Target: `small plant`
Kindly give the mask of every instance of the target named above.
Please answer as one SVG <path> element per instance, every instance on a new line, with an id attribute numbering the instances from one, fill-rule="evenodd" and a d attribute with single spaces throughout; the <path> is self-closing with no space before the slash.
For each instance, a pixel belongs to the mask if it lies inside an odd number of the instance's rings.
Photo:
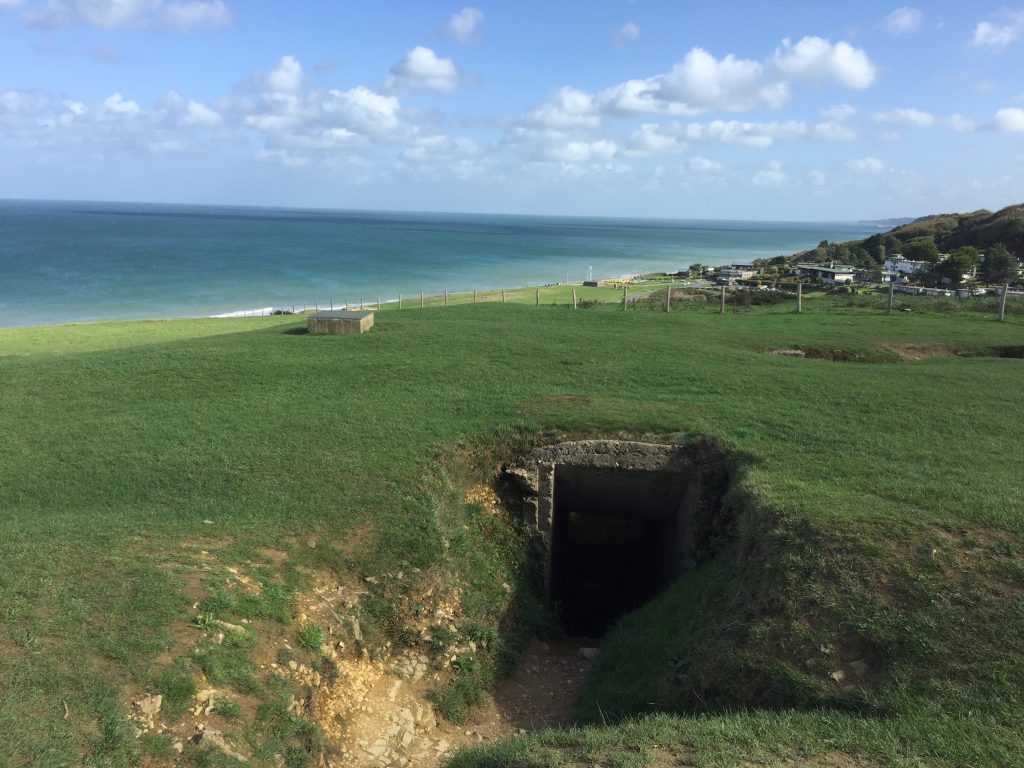
<path id="1" fill-rule="evenodd" d="M 215 702 L 211 712 L 226 719 L 233 720 L 238 719 L 241 715 L 241 707 L 235 702 L 221 699 Z"/>
<path id="2" fill-rule="evenodd" d="M 163 696 L 162 707 L 167 714 L 174 718 L 179 717 L 184 714 L 197 691 L 197 686 L 192 675 L 183 664 L 179 663 L 176 667 L 170 668 L 163 671 L 157 681 L 156 688 Z"/>
<path id="3" fill-rule="evenodd" d="M 315 652 L 319 652 L 320 648 L 325 644 L 327 638 L 325 630 L 318 625 L 309 624 L 301 628 L 298 633 L 298 643 L 302 647 Z"/>

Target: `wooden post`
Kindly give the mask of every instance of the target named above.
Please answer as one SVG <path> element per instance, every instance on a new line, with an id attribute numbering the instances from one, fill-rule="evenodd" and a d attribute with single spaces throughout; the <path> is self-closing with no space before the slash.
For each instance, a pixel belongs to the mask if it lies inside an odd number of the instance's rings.
<path id="1" fill-rule="evenodd" d="M 539 307 L 540 301 L 540 289 L 538 288 L 536 290 L 536 294 L 535 305 Z"/>
<path id="2" fill-rule="evenodd" d="M 506 296 L 505 291 L 503 288 L 501 291 L 501 300 L 503 304 L 504 304 L 506 300 Z"/>
<path id="3" fill-rule="evenodd" d="M 424 306 L 424 294 L 422 290 L 420 293 L 420 307 L 423 308 Z"/>
<path id="4" fill-rule="evenodd" d="M 722 284 L 720 294 L 720 314 L 724 314 L 725 310 L 726 296 L 726 286 Z"/>
<path id="5" fill-rule="evenodd" d="M 802 283 L 798 282 L 797 287 L 797 304 L 796 313 L 802 313 Z"/>
<path id="6" fill-rule="evenodd" d="M 665 311 L 668 312 L 671 310 L 671 301 L 672 283 L 671 279 L 667 289 L 666 295 L 665 306 Z"/>
<path id="7" fill-rule="evenodd" d="M 377 295 L 377 310 L 379 311 L 381 308 L 381 304 L 380 295 Z"/>
<path id="8" fill-rule="evenodd" d="M 316 298 L 314 301 L 315 307 L 315 311 L 318 311 L 318 302 Z"/>
<path id="9" fill-rule="evenodd" d="M 474 289 L 473 294 L 473 303 L 476 304 L 477 302 L 477 291 L 478 290 Z"/>
<path id="10" fill-rule="evenodd" d="M 364 301 L 361 297 L 360 302 L 360 310 L 363 310 L 364 308 Z"/>
<path id="11" fill-rule="evenodd" d="M 887 306 L 887 313 L 891 313 L 893 309 L 894 295 L 894 281 L 890 278 Z"/>
<path id="12" fill-rule="evenodd" d="M 624 312 L 627 308 L 628 292 L 628 285 L 624 283 L 623 288 L 623 308 Z"/>
<path id="13" fill-rule="evenodd" d="M 333 300 L 330 300 L 330 308 L 333 312 L 334 307 L 333 306 Z"/>
<path id="14" fill-rule="evenodd" d="M 402 310 L 402 295 L 403 294 L 399 293 L 398 298 L 398 308 Z"/>
<path id="15" fill-rule="evenodd" d="M 447 289 L 445 289 L 444 294 L 444 306 L 447 307 L 448 305 L 448 293 Z"/>
<path id="16" fill-rule="evenodd" d="M 577 309 L 577 294 L 575 286 L 572 290 L 573 310 Z"/>
<path id="17" fill-rule="evenodd" d="M 1009 282 L 1005 282 L 1003 288 L 998 316 L 999 322 L 1004 320 L 1007 297 L 1009 290 Z"/>

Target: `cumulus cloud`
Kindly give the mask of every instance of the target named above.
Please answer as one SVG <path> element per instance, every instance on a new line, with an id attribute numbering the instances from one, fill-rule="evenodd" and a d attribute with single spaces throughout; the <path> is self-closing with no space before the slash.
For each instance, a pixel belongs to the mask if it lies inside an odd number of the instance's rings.
<path id="1" fill-rule="evenodd" d="M 1018 108 L 1005 108 L 997 111 L 992 125 L 994 129 L 998 131 L 1018 133 L 1024 133 L 1024 109 Z"/>
<path id="2" fill-rule="evenodd" d="M 543 159 L 569 164 L 585 164 L 593 162 L 606 162 L 615 157 L 619 149 L 615 142 L 607 139 L 602 139 L 591 141 L 583 141 L 575 140 L 549 146 L 544 149 Z"/>
<path id="3" fill-rule="evenodd" d="M 636 41 L 640 36 L 640 28 L 634 21 L 629 21 L 617 30 L 614 36 L 614 41 L 616 46 L 621 47 L 629 43 Z"/>
<path id="4" fill-rule="evenodd" d="M 466 7 L 451 16 L 447 28 L 450 35 L 460 42 L 468 42 L 474 39 L 477 30 L 484 20 L 484 15 L 482 11 L 474 7 Z"/>
<path id="5" fill-rule="evenodd" d="M 881 22 L 881 26 L 889 33 L 895 35 L 914 33 L 920 30 L 925 14 L 919 9 L 911 7 L 900 7 L 885 16 Z"/>
<path id="6" fill-rule="evenodd" d="M 30 6 L 24 12 L 23 19 L 28 25 L 45 28 L 52 28 L 80 24 L 105 29 L 156 26 L 173 28 L 184 31 L 205 27 L 215 28 L 227 25 L 233 20 L 231 12 L 222 0 L 189 0 L 185 2 L 167 2 L 163 0 L 48 0 L 43 3 Z"/>
<path id="7" fill-rule="evenodd" d="M 461 74 L 451 59 L 438 57 L 432 49 L 421 46 L 417 46 L 408 52 L 406 56 L 392 67 L 384 85 L 384 91 L 401 94 L 420 90 L 441 93 L 448 93 L 456 89 L 461 81 Z"/>
<path id="8" fill-rule="evenodd" d="M 559 89 L 547 103 L 529 112 L 525 121 L 531 125 L 550 128 L 584 127 L 596 127 L 601 123 L 595 98 L 590 93 L 566 86 Z"/>
<path id="9" fill-rule="evenodd" d="M 787 77 L 806 82 L 823 82 L 831 78 L 852 89 L 862 90 L 871 86 L 876 77 L 876 68 L 866 52 L 843 41 L 833 44 L 829 40 L 814 36 L 807 36 L 794 44 L 788 39 L 784 39 L 772 58 L 772 63 Z"/>
<path id="10" fill-rule="evenodd" d="M 812 134 L 814 138 L 825 141 L 854 141 L 857 137 L 857 133 L 847 125 L 841 122 L 835 121 L 824 121 L 815 125 L 812 130 Z"/>
<path id="11" fill-rule="evenodd" d="M 846 162 L 846 167 L 853 172 L 863 174 L 877 174 L 885 171 L 885 165 L 880 159 L 873 157 L 864 157 L 862 158 L 852 158 Z"/>
<path id="12" fill-rule="evenodd" d="M 751 179 L 751 183 L 756 187 L 771 189 L 780 189 L 786 186 L 789 180 L 788 176 L 783 170 L 782 164 L 777 161 L 771 161 L 766 168 L 758 171 L 754 175 Z"/>
<path id="13" fill-rule="evenodd" d="M 816 37 L 805 37 L 795 44 L 788 40 L 770 57 L 763 61 L 739 58 L 730 54 L 720 58 L 699 47 L 692 48 L 670 71 L 649 77 L 626 80 L 593 94 L 593 110 L 595 114 L 624 116 L 635 115 L 695 115 L 710 111 L 747 111 L 764 108 L 773 109 L 782 107 L 791 97 L 790 79 L 810 83 L 834 80 L 850 88 L 864 89 L 875 80 L 875 67 L 866 53 L 844 42 L 835 43 Z"/>
<path id="14" fill-rule="evenodd" d="M 933 125 L 935 121 L 935 117 L 931 114 L 914 108 L 902 108 L 887 111 L 877 112 L 872 116 L 873 121 L 879 124 L 889 124 L 919 127 L 927 127 Z"/>
<path id="15" fill-rule="evenodd" d="M 977 24 L 972 35 L 971 44 L 976 47 L 997 49 L 1007 46 L 1019 39 L 1024 31 L 1024 11 L 1008 11 L 1000 14 L 998 22 L 984 20 Z"/>

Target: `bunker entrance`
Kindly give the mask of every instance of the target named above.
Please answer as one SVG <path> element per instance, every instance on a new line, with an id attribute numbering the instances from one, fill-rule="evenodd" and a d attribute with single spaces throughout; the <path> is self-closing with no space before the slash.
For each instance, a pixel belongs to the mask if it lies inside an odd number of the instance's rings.
<path id="1" fill-rule="evenodd" d="M 688 563 L 685 554 L 690 536 L 687 498 L 691 480 L 687 473 L 659 470 L 643 470 L 566 464 L 555 466 L 552 499 L 552 520 L 550 560 L 550 595 L 568 635 L 600 638 L 618 618 L 648 602 L 685 569 Z"/>

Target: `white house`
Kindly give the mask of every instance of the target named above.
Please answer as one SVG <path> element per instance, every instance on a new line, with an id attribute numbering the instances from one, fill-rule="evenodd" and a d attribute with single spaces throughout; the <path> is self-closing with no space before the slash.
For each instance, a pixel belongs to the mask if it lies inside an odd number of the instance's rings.
<path id="1" fill-rule="evenodd" d="M 894 272 L 905 275 L 912 275 L 927 270 L 929 266 L 928 262 L 905 259 L 898 256 L 886 258 L 884 269 L 890 272 Z"/>
<path id="2" fill-rule="evenodd" d="M 852 265 L 837 265 L 831 261 L 829 265 L 807 264 L 797 264 L 795 268 L 795 274 L 799 277 L 823 281 L 833 285 L 847 285 L 853 282 L 856 270 Z"/>

